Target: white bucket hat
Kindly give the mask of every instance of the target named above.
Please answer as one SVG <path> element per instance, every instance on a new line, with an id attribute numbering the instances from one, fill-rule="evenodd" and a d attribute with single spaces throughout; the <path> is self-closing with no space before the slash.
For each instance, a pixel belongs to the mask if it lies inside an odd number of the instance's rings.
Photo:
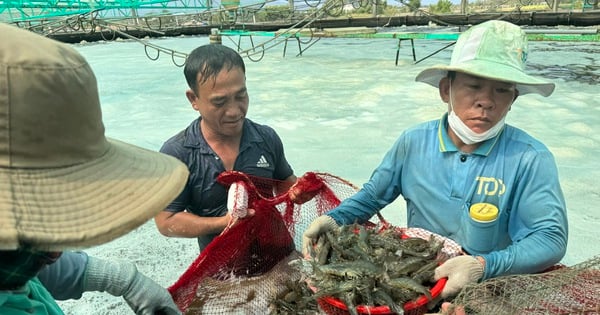
<path id="1" fill-rule="evenodd" d="M 147 221 L 164 208 L 179 194 L 186 182 L 188 173 L 186 166 L 172 157 L 105 137 L 95 75 L 84 58 L 70 46 L 16 27 L 0 23 L 1 42 L 0 47 L 0 250 L 14 250 L 25 244 L 36 249 L 52 251 L 88 247 L 104 243 L 123 235 Z"/>
<path id="2" fill-rule="evenodd" d="M 457 41 L 451 57 L 450 65 L 438 65 L 424 70 L 418 74 L 415 80 L 438 87 L 441 79 L 447 75 L 448 71 L 455 71 L 499 81 L 514 82 L 520 95 L 535 93 L 548 97 L 554 90 L 555 84 L 529 75 L 524 72 L 528 51 L 527 35 L 521 28 L 508 22 L 497 20 L 491 20 L 472 27 L 460 35 Z"/>

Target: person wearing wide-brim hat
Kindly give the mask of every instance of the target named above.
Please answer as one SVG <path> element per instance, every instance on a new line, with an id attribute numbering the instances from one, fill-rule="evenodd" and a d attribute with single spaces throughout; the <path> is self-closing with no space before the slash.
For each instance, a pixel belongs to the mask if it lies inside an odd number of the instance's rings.
<path id="1" fill-rule="evenodd" d="M 517 96 L 533 93 L 548 97 L 555 88 L 554 84 L 525 73 L 525 63 L 529 53 L 526 34 L 520 27 L 505 21 L 488 21 L 472 27 L 460 35 L 455 45 L 449 65 L 434 66 L 419 73 L 415 80 L 437 87 L 442 100 L 448 104 L 448 111 L 438 120 L 426 122 L 405 130 L 360 191 L 323 216 L 317 218 L 304 233 L 304 248 L 308 248 L 321 233 L 341 224 L 364 222 L 401 195 L 406 200 L 407 226 L 423 228 L 454 240 L 462 246 L 466 254 L 449 259 L 435 270 L 435 279 L 448 278 L 441 295 L 445 298 L 455 295 L 467 284 L 502 275 L 539 272 L 560 261 L 566 252 L 568 233 L 566 207 L 559 181 L 557 167 L 553 156 L 546 146 L 522 130 L 505 123 L 505 119 Z"/>
<path id="2" fill-rule="evenodd" d="M 0 23 L 2 42 L 0 46 L 0 313 L 4 315 L 21 314 L 63 314 L 45 286 L 58 288 L 53 294 L 79 296 L 86 291 L 104 291 L 124 298 L 136 314 L 154 314 L 161 311 L 167 314 L 180 314 L 167 290 L 142 274 L 130 262 L 111 262 L 71 251 L 105 243 L 125 234 L 149 220 L 179 194 L 187 180 L 188 172 L 184 164 L 171 157 L 105 137 L 96 79 L 87 61 L 72 47 L 16 27 Z M 47 282 L 42 285 L 37 276 L 41 269 Z"/>

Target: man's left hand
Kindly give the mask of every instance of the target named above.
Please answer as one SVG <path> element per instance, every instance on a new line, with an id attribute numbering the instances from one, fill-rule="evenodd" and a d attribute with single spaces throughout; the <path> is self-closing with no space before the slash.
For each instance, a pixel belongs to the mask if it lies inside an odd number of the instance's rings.
<path id="1" fill-rule="evenodd" d="M 306 172 L 302 177 L 298 178 L 297 182 L 289 189 L 288 194 L 290 200 L 296 204 L 302 204 L 310 200 L 316 196 L 320 192 L 324 185 L 323 180 L 316 175 L 315 173 L 311 172 Z"/>

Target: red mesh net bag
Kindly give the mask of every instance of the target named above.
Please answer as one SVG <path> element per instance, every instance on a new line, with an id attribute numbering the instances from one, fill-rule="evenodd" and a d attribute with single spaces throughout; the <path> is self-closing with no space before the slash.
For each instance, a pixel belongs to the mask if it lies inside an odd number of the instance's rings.
<path id="1" fill-rule="evenodd" d="M 372 306 L 358 305 L 356 312 L 350 311 L 340 300 L 325 296 L 315 299 L 312 292 L 306 292 L 306 296 L 314 302 L 314 312 L 282 311 L 278 304 L 275 308 L 272 301 L 277 300 L 290 289 L 290 284 L 306 283 L 306 274 L 295 262 L 305 262 L 300 253 L 303 232 L 314 219 L 336 206 L 344 199 L 354 194 L 358 189 L 347 181 L 327 173 L 306 173 L 293 188 L 300 199 L 311 199 L 301 205 L 293 203 L 288 192 L 276 196 L 273 192 L 281 182 L 247 175 L 237 172 L 226 172 L 217 179 L 224 185 L 241 183 L 247 192 L 247 205 L 255 211 L 254 215 L 240 220 L 229 227 L 209 245 L 169 289 L 178 307 L 186 315 L 209 314 L 393 314 L 387 306 Z M 465 288 L 453 302 L 469 314 L 547 314 L 548 310 L 558 314 L 600 314 L 598 299 L 600 255 L 575 267 L 563 268 L 542 274 L 499 277 Z M 404 314 L 419 315 L 426 313 L 428 300 L 421 297 L 404 305 Z M 397 228 L 402 235 L 427 239 L 440 236 L 425 230 L 414 228 Z M 441 253 L 446 259 L 460 254 L 460 246 L 446 238 Z M 431 289 L 431 296 L 435 297 L 445 284 L 439 281 Z M 379 214 L 373 225 L 390 227 Z"/>
<path id="2" fill-rule="evenodd" d="M 304 198 L 315 197 L 301 205 L 293 203 L 287 192 L 277 195 L 273 193 L 281 182 L 274 180 L 250 176 L 239 172 L 232 171 L 221 174 L 218 179 L 221 184 L 228 186 L 234 183 L 242 183 L 247 192 L 248 208 L 255 210 L 254 214 L 239 220 L 227 228 L 207 246 L 189 267 L 169 289 L 175 302 L 184 314 L 265 314 L 272 313 L 271 301 L 281 293 L 291 281 L 298 281 L 302 276 L 298 269 L 291 266 L 290 262 L 300 257 L 302 233 L 314 219 L 336 206 L 343 200 L 356 192 L 357 188 L 350 183 L 331 174 L 309 172 L 300 178 L 297 184 L 292 188 Z"/>

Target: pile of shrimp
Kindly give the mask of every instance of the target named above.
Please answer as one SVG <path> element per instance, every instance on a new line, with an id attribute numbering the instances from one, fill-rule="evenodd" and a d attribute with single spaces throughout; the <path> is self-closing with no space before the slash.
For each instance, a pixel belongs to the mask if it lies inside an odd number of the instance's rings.
<path id="1" fill-rule="evenodd" d="M 375 306 L 388 306 L 391 311 L 400 314 L 404 313 L 403 304 L 424 295 L 430 300 L 431 296 L 429 288 L 432 284 L 434 270 L 440 263 L 438 257 L 445 243 L 432 235 L 429 239 L 403 236 L 398 230 L 391 227 L 378 228 L 368 228 L 363 225 L 354 224 L 343 226 L 338 229 L 326 233 L 319 238 L 310 255 L 312 272 L 308 280 L 314 292 L 313 298 L 332 297 L 340 300 L 347 306 L 349 314 L 357 314 L 356 305 Z"/>

